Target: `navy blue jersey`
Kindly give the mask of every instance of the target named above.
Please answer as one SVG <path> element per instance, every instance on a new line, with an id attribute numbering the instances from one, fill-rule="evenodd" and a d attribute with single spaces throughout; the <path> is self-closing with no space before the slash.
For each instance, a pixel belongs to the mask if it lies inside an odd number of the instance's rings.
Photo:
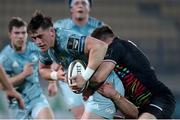
<path id="1" fill-rule="evenodd" d="M 125 96 L 132 102 L 137 106 L 141 106 L 148 102 L 150 100 L 151 96 L 156 94 L 163 93 L 170 93 L 169 89 L 163 84 L 159 81 L 158 81 L 154 71 L 154 69 L 149 62 L 148 58 L 143 54 L 133 42 L 129 41 L 122 40 L 118 38 L 115 38 L 111 44 L 109 46 L 105 59 L 109 59 L 113 61 L 116 65 L 114 69 L 114 70 L 119 77 L 122 81 L 125 88 Z"/>

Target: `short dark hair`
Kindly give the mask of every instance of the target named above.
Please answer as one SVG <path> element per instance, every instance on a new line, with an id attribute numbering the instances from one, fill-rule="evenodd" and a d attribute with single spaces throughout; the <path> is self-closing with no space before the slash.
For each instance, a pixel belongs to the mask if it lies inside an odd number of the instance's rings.
<path id="1" fill-rule="evenodd" d="M 22 18 L 18 17 L 12 17 L 12 18 L 9 22 L 8 27 L 8 31 L 11 32 L 13 27 L 18 27 L 18 28 L 23 26 L 27 26 L 27 24 Z"/>
<path id="2" fill-rule="evenodd" d="M 40 26 L 42 29 L 46 29 L 50 27 L 53 27 L 53 23 L 51 17 L 47 16 L 46 16 L 40 11 L 35 11 L 28 25 L 27 29 L 28 33 L 35 33 L 38 28 L 39 30 Z"/>
<path id="3" fill-rule="evenodd" d="M 114 37 L 114 34 L 112 30 L 109 26 L 102 26 L 97 28 L 92 32 L 91 36 L 98 39 L 103 40 L 104 40 L 109 37 Z"/>

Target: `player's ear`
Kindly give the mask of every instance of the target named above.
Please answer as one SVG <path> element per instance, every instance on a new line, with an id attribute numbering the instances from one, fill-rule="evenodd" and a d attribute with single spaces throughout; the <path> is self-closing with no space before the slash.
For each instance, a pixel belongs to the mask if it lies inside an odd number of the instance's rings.
<path id="1" fill-rule="evenodd" d="M 71 15 L 73 12 L 73 8 L 72 7 L 69 8 L 70 10 Z"/>
<path id="2" fill-rule="evenodd" d="M 8 31 L 8 36 L 11 40 L 11 33 L 12 32 Z"/>
<path id="3" fill-rule="evenodd" d="M 52 27 L 49 28 L 50 34 L 52 36 L 56 35 L 55 34 L 55 29 Z"/>

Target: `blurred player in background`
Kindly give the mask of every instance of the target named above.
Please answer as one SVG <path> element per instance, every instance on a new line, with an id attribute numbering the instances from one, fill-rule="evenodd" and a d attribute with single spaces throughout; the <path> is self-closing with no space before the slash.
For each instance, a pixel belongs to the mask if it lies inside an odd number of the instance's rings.
<path id="1" fill-rule="evenodd" d="M 169 89 L 162 83 L 157 79 L 154 69 L 149 62 L 149 61 L 142 51 L 140 51 L 136 45 L 132 42 L 123 40 L 115 36 L 113 32 L 110 27 L 106 26 L 102 26 L 102 27 L 96 29 L 92 34 L 92 36 L 98 39 L 100 39 L 109 44 L 108 50 L 104 61 L 100 66 L 95 77 L 97 81 L 102 82 L 113 69 L 118 76 L 122 81 L 125 88 L 125 97 L 139 108 L 139 119 L 169 119 L 173 113 L 175 108 L 175 99 L 173 95 Z M 104 89 L 102 85 L 101 92 L 101 93 L 108 97 L 110 97 L 114 96 L 115 90 L 111 84 L 107 88 L 107 84 Z M 122 100 L 120 96 L 120 101 Z"/>
<path id="2" fill-rule="evenodd" d="M 25 104 L 25 108 L 23 110 L 19 109 L 16 102 L 12 100 L 9 105 L 10 113 L 12 114 L 12 118 L 21 119 L 26 119 L 30 118 L 39 119 L 51 119 L 53 118 L 53 114 L 46 98 L 42 91 L 39 81 L 38 66 L 39 56 L 38 51 L 39 49 L 31 42 L 27 42 L 27 25 L 25 21 L 18 17 L 14 17 L 10 20 L 8 28 L 9 32 L 9 37 L 11 41 L 11 44 L 6 46 L 2 51 L 0 54 L 0 62 L 3 66 L 6 72 L 9 77 L 11 84 L 16 87 L 16 89 L 21 95 L 24 100 Z"/>
<path id="3" fill-rule="evenodd" d="M 90 35 L 93 30 L 98 27 L 103 25 L 103 22 L 92 17 L 91 18 L 89 14 L 92 6 L 92 0 L 69 0 L 69 6 L 70 10 L 71 18 L 68 18 L 56 21 L 54 25 L 56 27 L 62 28 L 64 29 L 68 29 L 75 32 L 79 33 L 86 36 L 86 35 Z M 84 112 L 84 107 L 83 103 L 82 96 L 81 94 L 77 94 L 73 93 L 72 92 L 67 86 L 60 81 L 60 88 L 64 94 L 63 93 L 63 98 L 67 104 L 68 108 L 71 109 L 72 113 L 74 114 L 75 118 L 80 118 L 82 115 L 83 110 Z M 49 90 L 49 95 L 55 95 L 57 92 L 56 82 L 49 81 L 51 82 L 48 83 L 50 83 L 48 88 Z M 59 67 L 59 65 L 54 63 L 53 65 L 53 69 L 56 70 L 57 70 L 63 66 Z M 70 94 L 68 93 L 69 91 L 70 93 Z"/>
<path id="4" fill-rule="evenodd" d="M 4 70 L 3 69 L 3 68 L 0 64 L 0 89 L 1 89 L 5 90 L 7 98 L 10 99 L 16 98 L 14 99 L 16 99 L 18 103 L 20 108 L 23 109 L 24 107 L 24 102 L 19 93 L 16 92 L 12 86 L 10 82 L 9 82 Z"/>

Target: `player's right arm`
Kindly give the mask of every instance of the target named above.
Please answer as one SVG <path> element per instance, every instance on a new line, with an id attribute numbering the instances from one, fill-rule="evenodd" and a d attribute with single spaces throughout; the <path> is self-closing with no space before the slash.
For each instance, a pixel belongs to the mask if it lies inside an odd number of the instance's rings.
<path id="1" fill-rule="evenodd" d="M 48 51 L 46 52 L 42 52 L 40 55 L 39 68 L 39 72 L 42 78 L 46 80 L 51 81 L 56 80 L 54 81 L 59 80 L 65 80 L 65 73 L 62 68 L 56 69 L 52 69 L 51 66 L 53 63 L 52 59 L 51 58 L 48 53 Z"/>
<path id="2" fill-rule="evenodd" d="M 13 76 L 14 77 L 9 77 L 11 84 L 13 84 L 13 86 L 15 86 L 19 85 L 23 82 L 26 77 L 30 76 L 33 72 L 33 63 L 29 63 L 25 64 L 25 65 L 22 72 L 18 74 Z"/>

